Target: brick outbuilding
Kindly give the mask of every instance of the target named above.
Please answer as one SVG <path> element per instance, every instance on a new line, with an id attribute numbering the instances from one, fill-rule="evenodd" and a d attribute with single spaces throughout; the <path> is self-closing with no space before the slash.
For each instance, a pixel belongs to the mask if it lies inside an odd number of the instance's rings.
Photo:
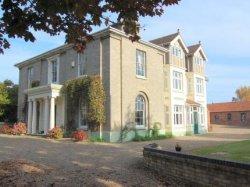
<path id="1" fill-rule="evenodd" d="M 250 127 L 250 101 L 246 101 L 242 102 L 234 102 L 218 103 L 208 104 L 208 109 L 210 113 L 210 123 L 213 124 L 232 125 L 249 125 Z"/>

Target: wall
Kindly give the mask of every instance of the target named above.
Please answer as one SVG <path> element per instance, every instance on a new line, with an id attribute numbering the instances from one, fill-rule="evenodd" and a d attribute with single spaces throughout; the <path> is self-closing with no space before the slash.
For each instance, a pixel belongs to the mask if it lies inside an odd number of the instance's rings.
<path id="1" fill-rule="evenodd" d="M 242 112 L 211 112 L 210 115 L 210 122 L 213 124 L 231 125 L 246 125 L 250 126 L 250 111 L 242 111 Z M 241 122 L 241 113 L 246 113 L 246 122 Z M 231 120 L 228 120 L 227 115 L 230 113 L 231 115 Z M 217 115 L 220 118 L 217 120 L 215 120 L 215 116 Z"/>
<path id="2" fill-rule="evenodd" d="M 143 131 L 147 130 L 148 126 L 153 124 L 155 122 L 160 122 L 162 125 L 161 129 L 165 131 L 164 100 L 164 86 L 163 63 L 163 52 L 138 42 L 131 42 L 128 38 L 119 36 L 111 33 L 110 42 L 110 98 L 111 96 L 110 111 L 111 141 L 117 141 L 120 137 L 121 128 L 128 124 L 134 123 L 135 100 L 138 94 L 142 94 L 147 102 L 147 118 L 149 122 L 144 128 L 138 131 Z M 146 52 L 146 78 L 140 78 L 136 76 L 136 49 Z"/>
<path id="3" fill-rule="evenodd" d="M 149 145 L 144 147 L 143 154 L 146 167 L 155 171 L 162 176 L 162 179 L 167 179 L 171 177 L 175 178 L 185 184 L 185 186 L 249 186 L 250 182 L 250 164 L 246 164 L 234 162 L 212 159 L 196 156 L 173 152 L 166 151 L 157 149 Z"/>

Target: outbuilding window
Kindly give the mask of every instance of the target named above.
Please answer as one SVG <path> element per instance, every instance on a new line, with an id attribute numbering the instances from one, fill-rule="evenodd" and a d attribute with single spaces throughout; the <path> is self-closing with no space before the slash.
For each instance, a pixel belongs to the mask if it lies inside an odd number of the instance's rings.
<path id="1" fill-rule="evenodd" d="M 232 115 L 233 114 L 229 113 L 227 115 L 227 120 L 230 121 L 232 120 Z"/>

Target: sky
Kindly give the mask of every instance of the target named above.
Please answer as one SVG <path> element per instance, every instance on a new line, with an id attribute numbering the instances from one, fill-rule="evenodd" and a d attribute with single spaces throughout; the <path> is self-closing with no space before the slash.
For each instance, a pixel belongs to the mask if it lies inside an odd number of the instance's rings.
<path id="1" fill-rule="evenodd" d="M 167 7 L 165 13 L 160 17 L 146 17 L 140 19 L 140 24 L 144 27 L 141 31 L 141 38 L 146 41 L 169 34 L 174 33 L 179 29 L 184 40 L 187 45 L 195 44 L 201 41 L 208 58 L 206 66 L 206 75 L 210 81 L 207 84 L 207 94 L 209 103 L 230 101 L 235 94 L 235 90 L 239 87 L 245 85 L 250 85 L 250 13 L 249 9 L 250 5 L 250 1 L 246 0 L 242 1 L 228 0 L 181 0 L 179 5 Z M 4 55 L 0 55 L 0 82 L 6 79 L 10 79 L 18 84 L 18 69 L 14 67 L 14 64 L 30 58 L 41 53 L 64 44 L 65 39 L 63 34 L 59 36 L 52 37 L 42 32 L 35 32 L 36 39 L 35 43 L 26 42 L 20 39 L 11 39 L 11 48 L 5 51 Z M 94 28 L 96 32 L 104 27 Z"/>

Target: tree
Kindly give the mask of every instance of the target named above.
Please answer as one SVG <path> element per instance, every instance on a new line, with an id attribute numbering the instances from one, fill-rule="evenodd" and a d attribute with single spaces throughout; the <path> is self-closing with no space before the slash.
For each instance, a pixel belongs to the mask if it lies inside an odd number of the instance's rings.
<path id="1" fill-rule="evenodd" d="M 83 51 L 87 42 L 92 39 L 90 34 L 92 30 L 93 26 L 99 26 L 104 23 L 107 25 L 109 24 L 120 23 L 124 24 L 124 29 L 126 34 L 130 34 L 130 38 L 133 42 L 139 39 L 137 32 L 137 23 L 140 16 L 151 16 L 149 17 L 160 16 L 164 13 L 164 8 L 169 5 L 178 4 L 179 0 L 118 0 L 104 0 L 106 1 L 98 0 L 2 0 L 1 6 L 3 13 L 0 19 L 0 52 L 3 53 L 3 49 L 9 48 L 10 44 L 6 38 L 21 38 L 27 41 L 34 42 L 36 38 L 31 31 L 43 31 L 51 35 L 57 35 L 63 32 L 66 34 L 66 43 L 75 43 L 75 49 L 78 51 Z M 116 20 L 111 20 L 108 15 L 113 15 L 113 14 L 117 16 Z"/>
<path id="2" fill-rule="evenodd" d="M 0 116 L 1 118 L 4 114 L 5 110 L 5 106 L 10 103 L 10 100 L 9 99 L 6 85 L 5 85 L 2 83 L 0 83 Z"/>
<path id="3" fill-rule="evenodd" d="M 17 119 L 17 111 L 18 93 L 18 85 L 14 84 L 11 80 L 6 80 L 2 83 L 0 83 L 0 121 L 4 121 L 15 122 Z"/>
<path id="4" fill-rule="evenodd" d="M 238 88 L 235 93 L 236 93 L 237 99 L 237 100 L 242 101 L 250 101 L 250 86 L 243 86 L 239 88 Z"/>

